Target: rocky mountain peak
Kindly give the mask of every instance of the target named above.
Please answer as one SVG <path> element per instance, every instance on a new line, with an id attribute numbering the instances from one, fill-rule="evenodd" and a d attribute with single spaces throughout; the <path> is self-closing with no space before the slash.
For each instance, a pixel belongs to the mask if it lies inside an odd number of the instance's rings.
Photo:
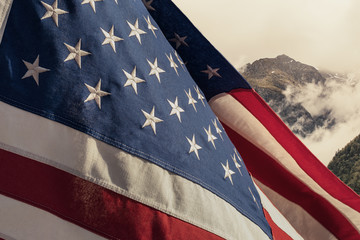
<path id="1" fill-rule="evenodd" d="M 275 58 L 278 59 L 278 60 L 286 63 L 290 62 L 295 61 L 295 60 L 284 54 L 280 55 Z"/>
<path id="2" fill-rule="evenodd" d="M 280 90 L 284 90 L 288 84 L 295 86 L 300 85 L 307 83 L 313 82 L 318 83 L 322 83 L 326 80 L 317 69 L 309 65 L 304 64 L 293 59 L 288 56 L 283 54 L 278 56 L 274 58 L 264 58 L 257 60 L 252 63 L 247 65 L 243 74 L 245 78 L 255 82 L 259 86 L 269 86 L 269 83 L 274 86 Z M 260 80 L 265 82 L 261 83 Z"/>
<path id="3" fill-rule="evenodd" d="M 295 133 L 304 137 L 313 132 L 316 128 L 325 126 L 330 128 L 335 124 L 335 120 L 329 117 L 331 112 L 329 111 L 317 116 L 312 116 L 301 104 L 290 101 L 284 94 L 289 87 L 295 91 L 308 83 L 323 84 L 326 80 L 317 69 L 309 65 L 304 64 L 293 59 L 286 55 L 280 55 L 274 58 L 263 58 L 248 64 L 242 74 L 250 84 L 264 99 L 270 106 L 283 120 L 290 128 Z"/>

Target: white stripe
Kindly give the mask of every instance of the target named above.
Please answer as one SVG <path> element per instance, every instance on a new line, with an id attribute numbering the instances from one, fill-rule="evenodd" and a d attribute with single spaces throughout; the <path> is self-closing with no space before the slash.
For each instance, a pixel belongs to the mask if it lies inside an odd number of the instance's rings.
<path id="1" fill-rule="evenodd" d="M 279 211 L 272 203 L 268 198 L 260 189 L 257 184 L 259 184 L 257 180 L 255 186 L 256 187 L 260 196 L 262 204 L 264 209 L 266 209 L 274 223 L 280 228 L 289 236 L 294 240 L 302 240 L 305 239 L 301 236 L 299 234 L 294 228 L 288 221 Z M 319 239 L 325 239 L 323 238 L 316 238 Z M 304 238 L 307 239 L 309 238 Z"/>
<path id="2" fill-rule="evenodd" d="M 269 239 L 265 233 L 255 224 L 238 212 L 230 204 L 198 185 L 181 177 L 171 173 L 156 165 L 120 150 L 95 139 L 87 135 L 58 123 L 24 111 L 13 107 L 4 103 L 0 103 L 0 143 L 6 144 L 1 147 L 16 153 L 56 167 L 95 183 L 173 216 L 200 227 L 227 239 Z"/>
<path id="3" fill-rule="evenodd" d="M 13 0 L 1 0 L 0 3 L 0 44 L 4 33 L 4 32 L 7 21 L 10 11 Z"/>
<path id="4" fill-rule="evenodd" d="M 310 177 L 301 168 L 288 152 L 282 147 L 265 127 L 240 103 L 229 94 L 219 94 L 211 99 L 209 103 L 212 109 L 219 119 L 236 132 L 245 138 L 279 163 L 285 169 L 297 178 L 315 192 L 323 197 L 339 210 L 354 226 L 359 232 L 360 228 L 360 213 L 336 199 L 329 194 Z"/>
<path id="5" fill-rule="evenodd" d="M 295 228 L 304 239 L 325 240 L 333 240 L 338 239 L 325 228 L 315 219 L 302 208 L 298 205 L 288 200 L 266 186 L 256 179 L 255 180 L 257 185 L 264 193 L 259 191 L 262 202 L 267 211 L 269 208 L 266 201 L 263 201 L 262 195 L 266 194 L 272 201 L 277 207 L 276 211 L 280 211 L 284 215 L 291 216 L 289 220 Z M 311 229 L 316 229 L 316 231 L 309 230 Z M 275 218 L 272 218 L 274 221 L 275 223 Z M 281 226 L 279 222 L 278 226 Z M 269 212 L 270 216 L 272 214 Z M 291 214 L 288 213 L 291 212 Z"/>
<path id="6" fill-rule="evenodd" d="M 66 221 L 50 213 L 27 204 L 13 199 L 0 194 L 0 236 L 6 239 L 12 240 L 13 239 L 26 239 L 30 240 L 32 239 L 36 240 L 41 239 L 64 240 L 76 240 L 80 239 L 99 240 L 104 239 L 102 237 L 76 225 Z"/>

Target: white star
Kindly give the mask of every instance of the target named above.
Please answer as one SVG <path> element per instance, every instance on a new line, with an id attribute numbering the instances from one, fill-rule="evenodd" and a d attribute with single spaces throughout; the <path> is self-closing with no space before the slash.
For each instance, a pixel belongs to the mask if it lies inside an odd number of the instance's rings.
<path id="1" fill-rule="evenodd" d="M 22 60 L 27 68 L 28 69 L 24 76 L 23 75 L 22 79 L 32 76 L 38 86 L 39 86 L 39 73 L 44 73 L 42 72 L 50 71 L 50 70 L 39 66 L 39 54 L 36 59 L 32 64 L 26 61 Z"/>
<path id="2" fill-rule="evenodd" d="M 182 68 L 184 69 L 182 70 L 185 70 L 184 67 L 185 64 L 184 63 L 179 56 L 176 50 L 174 53 L 174 54 Z"/>
<path id="3" fill-rule="evenodd" d="M 141 110 L 146 118 L 146 120 L 142 127 L 143 128 L 147 126 L 151 126 L 155 135 L 156 135 L 156 123 L 158 123 L 164 121 L 156 117 L 155 116 L 155 107 L 154 105 L 150 114 L 146 112 L 143 110 Z"/>
<path id="4" fill-rule="evenodd" d="M 195 104 L 196 103 L 198 102 L 193 98 L 191 94 L 191 90 L 189 88 L 189 92 L 187 92 L 184 90 L 189 100 L 188 102 L 189 106 L 191 103 L 193 107 L 196 112 L 197 112 Z"/>
<path id="5" fill-rule="evenodd" d="M 211 127 L 209 124 L 208 131 L 205 127 L 204 129 L 208 137 L 208 142 L 211 142 L 214 148 L 216 149 L 214 141 L 214 140 L 218 139 L 213 135 L 212 135 L 211 131 Z"/>
<path id="6" fill-rule="evenodd" d="M 159 67 L 158 66 L 158 62 L 156 57 L 154 63 L 151 63 L 148 59 L 147 61 L 151 68 L 151 70 L 149 74 L 150 75 L 155 75 L 157 78 L 160 84 L 160 73 L 164 73 L 165 71 Z"/>
<path id="7" fill-rule="evenodd" d="M 222 134 L 221 136 L 222 130 L 218 127 L 217 122 L 216 118 L 213 122 L 214 128 L 215 126 L 216 131 L 220 136 L 223 141 L 223 139 Z"/>
<path id="8" fill-rule="evenodd" d="M 138 19 L 137 19 L 134 25 L 133 25 L 127 21 L 128 24 L 131 29 L 131 31 L 129 35 L 129 37 L 134 36 L 138 39 L 138 40 L 141 45 L 141 39 L 140 35 L 142 34 L 146 34 L 147 33 L 139 28 Z"/>
<path id="9" fill-rule="evenodd" d="M 236 154 L 232 155 L 234 156 L 231 156 L 233 161 L 241 176 L 243 176 L 241 170 L 241 165 L 238 163 L 236 158 Z"/>
<path id="10" fill-rule="evenodd" d="M 114 52 L 116 52 L 115 43 L 116 42 L 122 40 L 123 40 L 123 39 L 114 35 L 114 24 L 109 31 L 110 32 L 107 32 L 101 28 L 100 28 L 103 33 L 105 37 L 105 39 L 102 44 L 102 45 L 109 44 L 110 44 Z"/>
<path id="11" fill-rule="evenodd" d="M 159 30 L 151 23 L 150 17 L 149 15 L 146 19 L 144 16 L 144 18 L 148 25 L 148 29 L 152 31 L 155 37 L 157 37 L 155 33 L 155 30 Z"/>
<path id="12" fill-rule="evenodd" d="M 95 4 L 95 2 L 104 1 L 102 0 L 82 0 L 84 1 L 80 4 L 88 4 L 88 2 L 91 6 L 94 12 L 95 13 L 96 13 Z"/>
<path id="13" fill-rule="evenodd" d="M 189 154 L 193 152 L 195 152 L 196 156 L 197 156 L 198 160 L 200 160 L 198 150 L 202 149 L 202 147 L 196 144 L 195 140 L 195 136 L 194 134 L 192 140 L 190 140 L 190 139 L 186 137 L 187 141 L 189 142 L 190 146 Z"/>
<path id="14" fill-rule="evenodd" d="M 115 3 L 118 4 L 118 0 L 115 0 Z"/>
<path id="15" fill-rule="evenodd" d="M 180 113 L 185 111 L 180 107 L 179 108 L 178 102 L 178 98 L 177 96 L 174 103 L 169 100 L 167 100 L 171 106 L 172 108 L 171 113 L 170 111 L 170 115 L 172 115 L 176 114 L 179 120 L 180 123 L 181 121 L 181 117 Z"/>
<path id="16" fill-rule="evenodd" d="M 47 18 L 52 17 L 52 18 L 58 28 L 58 15 L 64 14 L 68 13 L 68 12 L 58 8 L 58 2 L 59 1 L 55 0 L 53 4 L 51 5 L 48 4 L 42 1 L 41 0 L 42 5 L 46 8 L 47 11 L 41 19 L 42 20 Z"/>
<path id="17" fill-rule="evenodd" d="M 99 88 L 101 88 L 101 79 L 100 79 L 95 88 L 85 83 L 85 85 L 88 89 L 90 93 L 86 100 L 83 102 L 89 102 L 87 101 L 95 100 L 100 110 L 101 108 L 101 97 L 105 96 L 110 95 L 110 93 L 103 91 Z"/>
<path id="18" fill-rule="evenodd" d="M 204 107 L 205 105 L 205 104 L 203 100 L 206 98 L 202 95 L 198 86 L 195 86 L 194 88 L 198 96 L 198 100 L 202 100 L 201 101 L 203 105 Z"/>
<path id="19" fill-rule="evenodd" d="M 81 57 L 84 56 L 91 54 L 91 53 L 81 50 L 81 38 L 76 45 L 77 46 L 73 47 L 65 43 L 64 43 L 67 48 L 68 49 L 70 53 L 64 61 L 64 62 L 75 59 L 80 69 L 81 67 Z"/>
<path id="20" fill-rule="evenodd" d="M 249 186 L 248 189 L 251 194 L 253 198 L 253 200 L 256 204 L 259 210 L 260 208 L 256 199 Z"/>
<path id="21" fill-rule="evenodd" d="M 145 1 L 147 0 L 142 0 L 142 1 L 147 9 L 149 10 L 156 11 L 151 5 L 153 1 L 154 0 Z"/>
<path id="22" fill-rule="evenodd" d="M 221 163 L 222 166 L 225 171 L 225 174 L 224 179 L 229 178 L 233 186 L 232 176 L 230 176 L 236 173 L 232 171 L 229 167 L 229 164 L 227 159 L 226 166 L 223 165 L 223 163 Z"/>
<path id="23" fill-rule="evenodd" d="M 208 79 L 210 79 L 214 76 L 221 77 L 221 75 L 217 72 L 221 69 L 220 68 L 216 68 L 214 69 L 208 65 L 207 66 L 207 70 L 200 71 L 207 74 L 208 74 Z"/>
<path id="24" fill-rule="evenodd" d="M 167 54 L 165 54 L 167 57 L 170 63 L 170 65 L 175 71 L 177 75 L 179 75 L 177 70 L 178 66 L 174 61 L 171 52 L 169 57 Z"/>
<path id="25" fill-rule="evenodd" d="M 137 91 L 137 84 L 143 82 L 145 82 L 146 81 L 137 77 L 136 76 L 136 66 L 135 66 L 131 74 L 130 74 L 124 70 L 123 71 L 127 78 L 127 80 L 124 86 L 127 87 L 125 86 L 130 86 L 130 84 L 133 88 L 136 94 L 138 94 Z"/>
<path id="26" fill-rule="evenodd" d="M 176 33 L 174 33 L 174 35 L 175 37 L 171 39 L 169 39 L 169 41 L 177 43 L 176 44 L 176 49 L 177 49 L 182 45 L 184 45 L 188 47 L 189 46 L 185 41 L 187 37 L 188 36 L 181 37 Z"/>

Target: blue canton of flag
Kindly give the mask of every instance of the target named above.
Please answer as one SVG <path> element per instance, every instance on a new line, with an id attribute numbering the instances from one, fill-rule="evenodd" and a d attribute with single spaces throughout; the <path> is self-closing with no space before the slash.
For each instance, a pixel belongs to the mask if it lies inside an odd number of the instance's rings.
<path id="1" fill-rule="evenodd" d="M 105 1 L 87 0 L 82 1 L 62 0 L 14 0 L 3 39 L 0 48 L 0 98 L 3 102 L 66 125 L 131 154 L 149 161 L 169 171 L 185 178 L 203 187 L 223 199 L 256 224 L 271 238 L 271 231 L 264 217 L 259 196 L 240 156 L 226 135 L 220 123 L 206 102 L 215 92 L 206 97 L 190 75 L 187 69 L 197 68 L 196 72 L 204 81 L 211 80 L 221 81 L 224 76 L 221 71 L 219 62 L 211 62 L 207 53 L 202 52 L 200 41 L 193 49 L 190 43 L 191 31 L 185 36 L 183 32 L 162 33 L 158 24 L 161 19 L 155 21 L 140 0 Z M 203 62 L 193 65 L 184 61 L 180 56 L 181 48 L 192 49 L 191 54 L 202 56 Z M 145 5 L 151 12 L 155 7 L 145 1 Z M 184 60 L 191 59 L 189 55 L 184 54 Z M 173 23 L 164 21 L 164 25 Z M 228 73 L 234 70 L 225 69 Z M 161 6 L 161 0 L 157 6 Z"/>

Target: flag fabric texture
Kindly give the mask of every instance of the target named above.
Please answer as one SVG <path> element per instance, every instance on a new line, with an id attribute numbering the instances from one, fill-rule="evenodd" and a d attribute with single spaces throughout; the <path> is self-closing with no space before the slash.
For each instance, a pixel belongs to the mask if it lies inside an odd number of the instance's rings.
<path id="1" fill-rule="evenodd" d="M 275 116 L 241 76 L 209 43 L 170 1 L 110 0 L 105 1 L 89 0 L 5 0 L 0 3 L 0 146 L 0 237 L 9 239 L 303 239 L 297 232 L 306 237 L 325 236 L 342 239 L 356 239 L 359 235 L 359 201 L 356 195 L 335 179 L 298 141 Z M 267 198 L 274 202 L 294 226 L 294 230 Z M 206 100 L 224 124 L 224 129 L 211 110 Z M 257 187 L 248 173 L 244 161 L 257 182 Z M 225 129 L 235 143 L 236 149 L 225 134 Z M 291 213 L 299 215 L 297 220 Z"/>
<path id="2" fill-rule="evenodd" d="M 169 40 L 149 12 L 153 10 L 151 3 L 138 0 L 82 0 L 6 0 L 0 2 L 0 180 L 0 237 L 6 239 L 302 239 L 256 186 L 248 172 L 242 159 L 209 106 L 202 91 L 189 74 L 185 62 L 176 50 L 181 47 L 189 47 L 184 37 L 175 33 Z M 166 11 L 178 11 L 170 1 L 159 1 Z M 216 70 L 209 67 L 201 74 L 217 76 Z"/>
<path id="3" fill-rule="evenodd" d="M 179 10 L 172 4 L 173 11 L 169 11 L 169 6 L 164 6 L 158 1 L 154 1 L 150 12 L 161 28 L 168 39 L 175 35 L 176 39 L 187 40 L 181 44 L 174 45 L 181 56 L 185 60 L 190 73 L 204 93 L 212 109 L 222 123 L 228 135 L 241 155 L 248 169 L 261 189 L 286 218 L 305 239 L 360 239 L 360 197 L 333 174 L 307 149 L 236 70 L 205 40 L 201 34 Z M 201 50 L 194 55 L 191 47 Z M 203 59 L 208 60 L 205 66 Z M 168 22 L 164 19 L 173 19 Z"/>

